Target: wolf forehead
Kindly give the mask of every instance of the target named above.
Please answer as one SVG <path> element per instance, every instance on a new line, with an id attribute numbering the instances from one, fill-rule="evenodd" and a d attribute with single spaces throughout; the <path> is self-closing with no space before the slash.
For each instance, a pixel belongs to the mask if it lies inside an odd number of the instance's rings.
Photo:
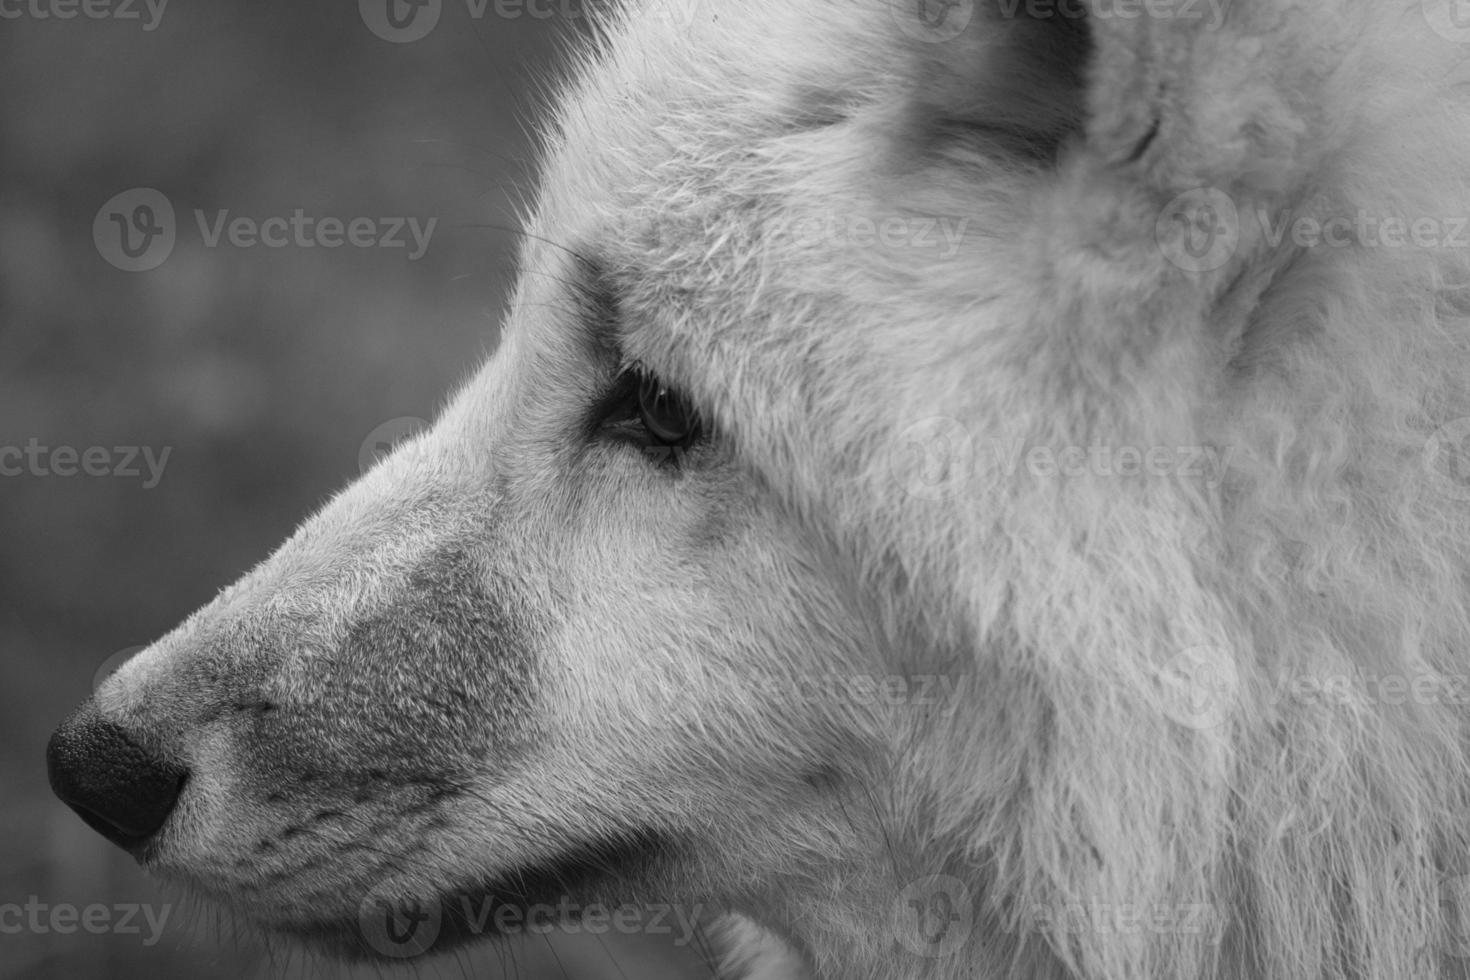
<path id="1" fill-rule="evenodd" d="M 759 0 L 692 0 L 682 17 L 665 17 L 666 0 L 629 4 L 602 26 L 602 43 L 585 52 L 553 122 L 543 176 L 540 214 L 549 225 L 589 221 L 633 230 L 671 212 L 701 210 L 714 216 L 736 201 L 761 199 L 778 206 L 855 190 L 850 180 L 863 174 L 912 168 L 984 131 L 987 151 L 1024 149 L 1004 134 L 1034 138 L 1033 150 L 1046 150 L 1083 121 L 1078 95 L 1092 42 L 1081 20 L 1003 16 L 986 4 L 965 4 L 968 30 L 940 45 L 907 34 L 915 5 L 889 0 L 831 0 L 800 4 Z M 752 214 L 745 210 L 729 216 L 749 225 Z"/>
<path id="2" fill-rule="evenodd" d="M 773 4 L 740 0 L 727 8 L 696 0 L 688 13 L 664 19 L 656 2 L 632 5 L 606 23 L 604 42 L 585 55 L 549 131 L 543 176 L 521 263 L 524 269 L 506 326 L 507 340 L 531 334 L 534 347 L 559 349 L 576 320 L 597 325 L 601 350 L 616 350 L 626 360 L 646 362 L 685 388 L 730 431 L 751 414 L 778 415 L 781 407 L 748 390 L 742 376 L 757 360 L 781 358 L 796 372 L 801 359 L 783 346 L 773 324 L 810 319 L 799 307 L 819 294 L 831 300 L 834 322 L 847 301 L 828 282 L 815 291 L 799 265 L 777 268 L 793 249 L 826 244 L 807 240 L 809 215 L 793 215 L 792 204 L 816 202 L 829 215 L 885 212 L 852 195 L 885 192 L 884 186 L 860 187 L 873 165 L 868 147 L 853 151 L 852 131 L 822 135 L 885 103 L 900 72 L 889 70 L 912 54 L 880 3 Z M 575 301 L 590 293 L 607 302 L 577 303 L 568 318 L 568 292 Z M 745 323 L 738 317 L 758 296 L 764 306 Z M 858 126 L 864 138 L 887 143 L 890 136 Z"/>

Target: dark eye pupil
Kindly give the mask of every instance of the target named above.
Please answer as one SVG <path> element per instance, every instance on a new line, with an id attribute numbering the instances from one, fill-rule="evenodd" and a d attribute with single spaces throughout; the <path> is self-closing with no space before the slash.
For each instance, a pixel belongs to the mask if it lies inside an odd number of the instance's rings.
<path id="1" fill-rule="evenodd" d="M 682 396 L 661 383 L 657 378 L 645 373 L 639 380 L 639 407 L 642 424 L 654 439 L 666 445 L 687 446 L 699 436 L 700 424 L 698 415 Z"/>

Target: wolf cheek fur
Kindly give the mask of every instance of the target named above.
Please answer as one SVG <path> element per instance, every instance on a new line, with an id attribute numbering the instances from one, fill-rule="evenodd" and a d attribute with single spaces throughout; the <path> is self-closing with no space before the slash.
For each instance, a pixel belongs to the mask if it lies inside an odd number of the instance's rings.
<path id="1" fill-rule="evenodd" d="M 171 816 L 132 846 L 151 868 L 192 882 L 275 929 L 350 942 L 368 896 L 503 894 L 516 879 L 575 882 L 575 902 L 671 902 L 746 914 L 721 926 L 735 971 L 851 980 L 998 977 L 1056 980 L 1463 977 L 1453 887 L 1469 869 L 1464 684 L 1470 648 L 1467 493 L 1440 456 L 1470 413 L 1469 257 L 1458 247 L 1317 246 L 1271 232 L 1286 218 L 1457 219 L 1468 212 L 1467 58 L 1405 0 L 1240 0 L 1218 17 L 1043 17 L 1023 5 L 957 4 L 918 24 L 908 3 L 732 1 L 635 5 L 610 21 L 563 102 L 502 348 L 437 422 L 317 515 L 260 570 L 120 671 L 58 743 L 59 785 L 74 805 L 139 829 L 137 792 L 118 792 L 104 765 L 123 742 L 186 777 Z M 636 421 L 596 409 L 633 364 L 685 395 L 709 424 L 699 443 L 660 457 Z M 312 677 L 344 666 L 362 698 L 310 697 Z M 337 792 L 356 759 L 391 756 L 360 797 Z M 1414 700 L 1359 695 L 1363 676 L 1414 680 Z M 454 806 L 415 787 L 437 759 L 453 772 Z M 408 751 L 372 739 L 407 718 Z M 266 878 L 241 862 L 270 838 Z M 283 789 L 249 777 L 263 766 L 285 775 Z M 923 700 L 908 681 L 944 677 Z M 484 738 L 446 734 L 445 716 Z M 271 703 L 276 714 L 216 710 Z"/>

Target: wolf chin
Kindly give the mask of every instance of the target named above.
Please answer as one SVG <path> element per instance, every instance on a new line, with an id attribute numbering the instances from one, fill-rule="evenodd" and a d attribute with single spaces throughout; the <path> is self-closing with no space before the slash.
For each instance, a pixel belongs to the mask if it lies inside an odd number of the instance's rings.
<path id="1" fill-rule="evenodd" d="M 371 926 L 410 900 L 429 928 L 414 954 L 511 931 L 538 907 L 572 920 L 594 907 L 709 909 L 726 976 L 1081 980 L 1465 977 L 1470 974 L 1470 575 L 1470 249 L 1455 237 L 1470 209 L 1470 72 L 1446 5 L 1395 0 L 1239 0 L 1191 17 L 1188 3 L 1141 5 L 1132 17 L 1100 4 L 661 1 L 610 11 L 562 98 L 500 348 L 437 420 L 311 518 L 276 554 L 118 672 L 54 735 L 47 760 L 58 795 L 152 871 L 231 905 L 247 920 L 344 955 L 395 956 L 407 932 Z"/>

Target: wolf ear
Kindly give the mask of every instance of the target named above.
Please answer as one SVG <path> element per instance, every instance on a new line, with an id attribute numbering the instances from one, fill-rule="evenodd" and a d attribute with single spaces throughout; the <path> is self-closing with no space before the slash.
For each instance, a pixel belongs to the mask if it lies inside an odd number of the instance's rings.
<path id="1" fill-rule="evenodd" d="M 1079 133 L 1085 124 L 1085 73 L 1091 58 L 1092 39 L 1086 23 L 1080 18 L 1041 19 L 1024 16 L 1005 17 L 974 10 L 966 2 L 932 3 L 928 0 L 894 1 L 902 23 L 908 22 L 916 76 L 907 108 L 908 131 L 902 134 L 912 147 L 937 148 L 950 141 L 983 143 L 985 151 L 1013 152 L 1032 159 L 1053 156 L 1063 141 Z M 927 9 L 944 7 L 942 18 Z"/>
<path id="2" fill-rule="evenodd" d="M 917 74 L 911 114 L 927 142 L 961 134 L 978 135 L 1033 156 L 1079 154 L 1093 167 L 1137 166 L 1142 177 L 1162 187 L 1235 186 L 1271 191 L 1291 176 L 1293 162 L 1312 111 L 1313 78 L 1324 66 L 1310 54 L 1324 50 L 1324 39 L 1276 5 L 1248 0 L 1145 0 L 1119 4 L 1111 17 L 1094 16 L 1089 0 L 891 0 L 912 43 Z"/>

